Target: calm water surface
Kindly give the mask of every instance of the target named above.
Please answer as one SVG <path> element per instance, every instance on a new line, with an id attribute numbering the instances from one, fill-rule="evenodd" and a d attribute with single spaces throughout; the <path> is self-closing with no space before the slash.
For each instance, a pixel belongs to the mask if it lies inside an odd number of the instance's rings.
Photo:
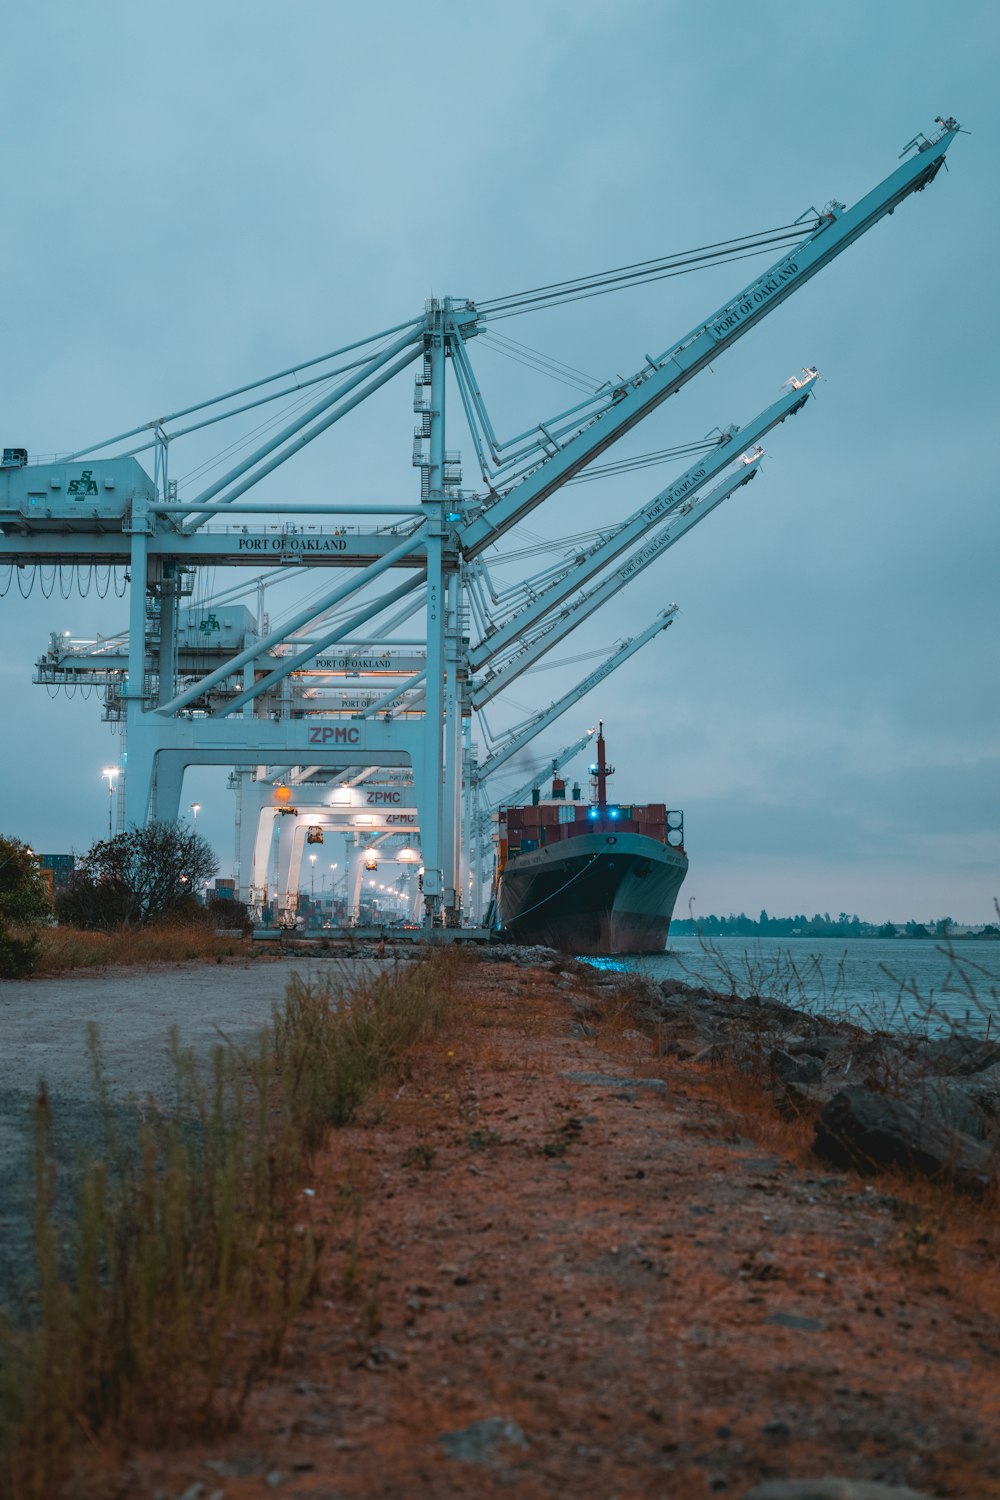
<path id="1" fill-rule="evenodd" d="M 1000 941 L 954 941 L 950 946 L 931 940 L 897 939 L 845 939 L 720 937 L 709 942 L 693 936 L 671 937 L 666 953 L 585 960 L 599 967 L 645 974 L 654 979 L 675 978 L 726 992 L 759 993 L 804 1009 L 849 1016 L 865 1024 L 894 1027 L 917 1025 L 937 1033 L 959 1023 L 978 1035 L 988 1032 L 1000 1041 Z"/>

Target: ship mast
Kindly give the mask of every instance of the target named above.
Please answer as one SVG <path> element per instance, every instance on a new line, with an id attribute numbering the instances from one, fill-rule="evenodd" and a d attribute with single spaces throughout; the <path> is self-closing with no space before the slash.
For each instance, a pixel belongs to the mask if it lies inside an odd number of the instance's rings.
<path id="1" fill-rule="evenodd" d="M 614 774 L 615 768 L 607 763 L 605 753 L 605 742 L 603 734 L 603 721 L 599 721 L 599 725 L 597 741 L 597 763 L 589 768 L 593 779 L 593 800 L 602 812 L 607 806 L 607 791 L 606 786 L 607 778 Z"/>

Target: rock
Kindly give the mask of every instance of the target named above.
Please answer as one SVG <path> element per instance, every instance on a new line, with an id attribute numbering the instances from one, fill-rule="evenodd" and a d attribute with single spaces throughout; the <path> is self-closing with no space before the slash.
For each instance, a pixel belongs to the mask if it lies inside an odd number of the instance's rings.
<path id="1" fill-rule="evenodd" d="M 667 1091 L 665 1081 L 654 1078 L 642 1078 L 624 1077 L 611 1074 L 583 1072 L 566 1072 L 561 1075 L 570 1081 L 589 1086 L 626 1088 L 631 1089 L 641 1088 L 663 1092 Z"/>
<path id="2" fill-rule="evenodd" d="M 703 1047 L 695 1053 L 692 1060 L 697 1063 L 716 1065 L 729 1061 L 732 1057 L 732 1048 L 727 1042 L 716 1040 Z"/>
<path id="3" fill-rule="evenodd" d="M 957 1185 L 980 1191 L 990 1180 L 992 1161 L 991 1151 L 962 1130 L 949 1125 L 931 1110 L 922 1111 L 908 1100 L 892 1098 L 858 1086 L 839 1090 L 824 1107 L 817 1122 L 814 1148 L 820 1156 L 838 1166 L 851 1166 L 865 1173 L 886 1165 L 907 1167 L 931 1178 L 941 1176 L 952 1178 Z"/>
<path id="4" fill-rule="evenodd" d="M 988 1122 L 992 1123 L 1000 1120 L 1000 1064 L 995 1064 L 987 1069 L 952 1080 L 953 1087 L 960 1088 L 972 1101 Z"/>
<path id="5" fill-rule="evenodd" d="M 924 1041 L 918 1044 L 917 1055 L 926 1071 L 945 1076 L 966 1076 L 979 1073 L 1000 1064 L 1000 1043 L 957 1034 L 947 1038 Z"/>
<path id="6" fill-rule="evenodd" d="M 823 1079 L 816 1084 L 805 1084 L 794 1081 L 783 1082 L 776 1099 L 779 1107 L 786 1115 L 802 1115 L 813 1117 L 819 1114 L 841 1087 L 838 1081 Z"/>
<path id="7" fill-rule="evenodd" d="M 598 1007 L 589 1001 L 578 997 L 574 997 L 569 1000 L 570 1007 L 575 1017 L 583 1021 L 591 1022 L 599 1019 L 601 1013 Z"/>
<path id="8" fill-rule="evenodd" d="M 786 1044 L 786 1050 L 794 1056 L 804 1055 L 826 1059 L 835 1051 L 844 1045 L 843 1039 L 833 1035 L 826 1035 L 818 1034 L 789 1040 Z"/>
<path id="9" fill-rule="evenodd" d="M 527 1447 L 527 1440 L 521 1428 L 511 1420 L 499 1417 L 492 1417 L 475 1422 L 466 1428 L 453 1431 L 440 1436 L 437 1440 L 450 1458 L 467 1463 L 492 1464 L 498 1460 L 498 1449 L 505 1447 Z"/>
<path id="10" fill-rule="evenodd" d="M 957 1129 L 981 1141 L 986 1136 L 987 1116 L 979 1107 L 972 1088 L 975 1079 L 945 1078 L 924 1078 L 906 1088 L 905 1099 L 917 1109 L 921 1116 L 935 1120 L 946 1128 Z"/>
<path id="11" fill-rule="evenodd" d="M 905 1486 L 888 1485 L 877 1482 L 827 1477 L 829 1478 L 768 1480 L 745 1493 L 743 1500 L 935 1500 L 933 1497 Z"/>
<path id="12" fill-rule="evenodd" d="M 775 1312 L 763 1320 L 768 1324 L 808 1332 L 824 1331 L 827 1325 L 820 1320 L 806 1316 L 791 1313 Z"/>
<path id="13" fill-rule="evenodd" d="M 822 1063 L 819 1058 L 808 1054 L 795 1055 L 781 1048 L 774 1048 L 770 1054 L 769 1061 L 771 1069 L 784 1084 L 793 1083 L 808 1085 L 816 1084 L 821 1080 L 823 1072 Z"/>

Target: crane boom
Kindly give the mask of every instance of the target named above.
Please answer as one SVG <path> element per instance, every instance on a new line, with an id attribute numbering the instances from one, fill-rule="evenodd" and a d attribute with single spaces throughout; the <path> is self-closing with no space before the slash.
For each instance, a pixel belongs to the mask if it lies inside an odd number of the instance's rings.
<path id="1" fill-rule="evenodd" d="M 662 611 L 646 629 L 635 637 L 622 641 L 600 665 L 546 709 L 537 714 L 520 730 L 494 751 L 479 768 L 479 779 L 483 780 L 495 771 L 621 665 L 650 640 L 672 624 L 677 611 L 676 604 Z"/>
<path id="2" fill-rule="evenodd" d="M 467 558 L 477 555 L 645 417 L 782 302 L 913 192 L 920 191 L 934 179 L 960 126 L 951 118 L 940 121 L 942 131 L 932 140 L 924 140 L 915 152 L 849 210 L 834 202 L 823 213 L 819 227 L 697 327 L 655 359 L 648 356 L 646 366 L 614 390 L 608 404 L 477 517 L 459 529 L 460 542 Z"/>
<path id="3" fill-rule="evenodd" d="M 490 672 L 472 688 L 471 701 L 473 708 L 479 710 L 510 685 L 517 677 L 618 592 L 674 543 L 687 530 L 735 491 L 757 476 L 763 455 L 762 451 L 745 457 L 737 467 L 700 502 L 694 502 L 690 510 L 684 510 L 650 542 L 639 547 L 604 580 L 560 612 L 556 619 L 525 643 L 497 669 Z"/>
<path id="4" fill-rule="evenodd" d="M 760 442 L 765 435 L 788 417 L 798 412 L 811 397 L 819 373 L 812 368 L 803 372 L 803 378 L 791 380 L 785 394 L 743 428 L 729 428 L 719 443 L 618 527 L 611 535 L 599 539 L 583 556 L 573 560 L 558 577 L 506 621 L 489 629 L 481 642 L 469 652 L 471 669 L 478 672 L 522 635 L 644 535 L 681 507 L 689 507 L 695 495 L 729 466 L 735 454 Z M 708 513 L 706 507 L 699 507 L 697 519 Z"/>
<path id="5" fill-rule="evenodd" d="M 532 778 L 514 792 L 502 796 L 491 804 L 491 811 L 502 805 L 516 805 L 526 801 L 534 789 L 549 772 L 555 774 L 589 744 L 596 732 L 596 727 L 591 727 L 577 740 L 570 745 L 565 747 L 547 762 L 545 771 L 535 773 Z"/>

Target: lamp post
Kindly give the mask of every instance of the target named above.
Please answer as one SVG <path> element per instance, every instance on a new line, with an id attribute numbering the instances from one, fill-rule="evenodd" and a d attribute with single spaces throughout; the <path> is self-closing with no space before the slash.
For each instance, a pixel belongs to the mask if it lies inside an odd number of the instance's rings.
<path id="1" fill-rule="evenodd" d="M 309 856 L 311 868 L 311 899 L 315 901 L 315 869 L 317 857 L 314 853 Z"/>
<path id="2" fill-rule="evenodd" d="M 201 805 L 199 802 L 195 802 L 190 805 L 190 809 L 192 813 L 192 821 L 196 824 L 198 814 L 201 809 Z"/>
<path id="3" fill-rule="evenodd" d="M 108 836 L 109 840 L 113 838 L 113 803 L 114 783 L 119 771 L 116 767 L 106 767 L 102 772 L 102 777 L 107 778 L 108 782 L 109 801 L 108 806 Z"/>

